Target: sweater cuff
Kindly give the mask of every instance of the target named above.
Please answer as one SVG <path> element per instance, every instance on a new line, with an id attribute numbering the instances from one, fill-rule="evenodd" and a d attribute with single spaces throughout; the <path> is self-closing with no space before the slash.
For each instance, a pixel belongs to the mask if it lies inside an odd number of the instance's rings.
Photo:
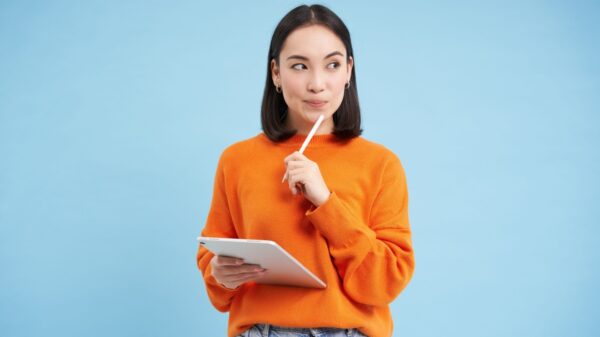
<path id="1" fill-rule="evenodd" d="M 374 231 L 369 228 L 370 227 L 353 214 L 344 204 L 334 191 L 330 195 L 329 199 L 324 203 L 318 207 L 312 206 L 304 213 L 310 221 L 321 233 L 327 240 L 329 244 L 338 247 L 348 247 L 353 246 L 360 242 L 370 246 L 370 241 L 376 238 Z"/>

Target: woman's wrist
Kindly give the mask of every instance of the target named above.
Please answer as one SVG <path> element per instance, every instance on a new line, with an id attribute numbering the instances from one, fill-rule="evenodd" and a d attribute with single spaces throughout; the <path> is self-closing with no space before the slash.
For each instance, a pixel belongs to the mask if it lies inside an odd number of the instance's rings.
<path id="1" fill-rule="evenodd" d="M 331 194 L 332 193 L 328 190 L 326 194 L 323 194 L 323 196 L 319 198 L 313 204 L 316 206 L 314 207 L 318 207 L 322 205 L 327 202 Z"/>

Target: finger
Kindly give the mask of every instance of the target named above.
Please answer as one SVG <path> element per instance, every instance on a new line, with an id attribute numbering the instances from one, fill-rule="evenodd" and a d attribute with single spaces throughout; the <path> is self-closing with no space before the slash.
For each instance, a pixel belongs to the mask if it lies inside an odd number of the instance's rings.
<path id="1" fill-rule="evenodd" d="M 295 179 L 296 179 L 294 175 L 290 174 L 288 174 L 288 186 L 290 190 L 291 190 L 294 195 L 297 193 Z"/>
<path id="2" fill-rule="evenodd" d="M 293 194 L 295 195 L 301 192 L 305 194 L 305 183 L 303 178 L 303 174 L 299 174 L 301 175 L 296 175 L 294 179 L 290 181 L 290 188 Z"/>
<path id="3" fill-rule="evenodd" d="M 238 266 L 225 266 L 218 268 L 218 270 L 214 272 L 221 276 L 225 276 L 241 274 L 246 273 L 255 272 L 264 270 L 265 269 L 257 265 L 253 265 L 247 264 L 246 265 Z"/>
<path id="4" fill-rule="evenodd" d="M 307 158 L 298 152 L 297 151 L 295 152 L 296 156 L 291 155 L 287 157 L 286 158 L 285 160 L 286 170 L 282 178 L 282 183 L 289 179 L 289 170 L 292 169 L 303 167 L 308 167 L 315 164 L 315 163 L 311 161 Z"/>
<path id="5" fill-rule="evenodd" d="M 307 181 L 307 176 L 306 172 L 302 171 L 292 174 L 290 172 L 288 180 L 290 187 L 290 188 L 297 185 L 304 185 Z"/>
<path id="6" fill-rule="evenodd" d="M 217 280 L 217 282 L 228 288 L 233 289 L 237 289 L 241 285 L 249 281 L 252 281 L 257 279 L 261 277 L 264 273 L 261 275 L 247 275 L 241 278 L 237 278 L 232 280 Z"/>
<path id="7" fill-rule="evenodd" d="M 282 183 L 286 180 L 289 179 L 289 175 L 290 167 L 287 167 L 285 171 L 283 176 Z"/>
<path id="8" fill-rule="evenodd" d="M 290 173 L 290 176 L 294 178 L 288 180 L 288 185 L 290 189 L 294 195 L 295 195 L 301 192 L 300 191 L 304 192 L 304 187 L 305 181 L 302 177 L 304 176 L 302 169 L 300 169 L 294 173 Z"/>
<path id="9" fill-rule="evenodd" d="M 296 186 L 291 182 L 290 177 L 288 173 L 288 187 L 294 196 L 297 192 L 294 186 Z"/>
<path id="10" fill-rule="evenodd" d="M 216 259 L 215 263 L 220 266 L 231 265 L 242 265 L 244 261 L 243 259 L 239 258 L 231 257 L 220 255 L 218 255 Z"/>
<path id="11" fill-rule="evenodd" d="M 240 274 L 233 276 L 234 275 L 224 278 L 224 280 L 220 283 L 225 283 L 225 282 L 229 283 L 240 282 L 244 281 L 243 282 L 251 280 L 258 278 L 262 276 L 267 272 L 265 271 L 261 272 L 256 272 Z"/>
<path id="12" fill-rule="evenodd" d="M 288 163 L 290 161 L 295 161 L 293 160 L 300 161 L 308 160 L 310 159 L 303 154 L 302 154 L 298 151 L 296 151 L 292 153 L 285 158 L 284 159 L 284 163 Z"/>
<path id="13" fill-rule="evenodd" d="M 284 174 L 281 182 L 283 183 L 284 182 L 288 179 L 288 173 L 290 161 L 285 161 L 286 170 Z"/>
<path id="14" fill-rule="evenodd" d="M 293 161 L 289 161 L 287 166 L 287 170 L 291 170 L 295 169 L 309 166 L 311 162 L 302 160 L 301 161 L 295 160 Z"/>
<path id="15" fill-rule="evenodd" d="M 230 275 L 227 277 L 234 281 L 244 278 L 249 277 L 254 277 L 259 276 L 265 274 L 267 270 L 265 269 L 261 269 L 263 270 L 249 272 L 236 274 L 234 275 Z"/>
<path id="16" fill-rule="evenodd" d="M 289 169 L 288 170 L 288 176 L 297 176 L 306 172 L 307 171 L 306 167 L 297 167 L 299 168 Z"/>
<path id="17" fill-rule="evenodd" d="M 288 174 L 288 186 L 291 191 L 293 195 L 295 195 L 299 193 L 298 184 L 299 184 L 298 177 L 299 174 L 298 173 L 292 174 L 290 171 Z"/>
<path id="18" fill-rule="evenodd" d="M 284 182 L 289 179 L 290 170 L 299 169 L 297 168 L 302 168 L 306 167 L 310 165 L 310 162 L 290 161 L 287 167 L 281 182 L 283 183 Z"/>
<path id="19" fill-rule="evenodd" d="M 300 160 L 304 160 L 308 159 L 304 154 L 299 152 L 300 151 L 295 151 L 289 155 L 290 158 Z"/>
<path id="20" fill-rule="evenodd" d="M 295 151 L 284 158 L 284 163 L 286 163 L 287 164 L 293 157 L 296 153 L 300 153 L 297 151 Z"/>

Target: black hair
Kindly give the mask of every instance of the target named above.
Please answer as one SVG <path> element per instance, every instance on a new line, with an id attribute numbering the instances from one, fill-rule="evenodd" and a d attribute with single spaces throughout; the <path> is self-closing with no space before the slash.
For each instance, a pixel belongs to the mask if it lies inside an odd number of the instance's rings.
<path id="1" fill-rule="evenodd" d="M 284 16 L 275 29 L 271 41 L 268 55 L 267 72 L 261 110 L 261 121 L 263 131 L 269 139 L 275 142 L 283 141 L 296 134 L 297 130 L 286 129 L 285 122 L 287 115 L 287 105 L 282 94 L 276 91 L 272 81 L 271 70 L 271 61 L 274 60 L 278 66 L 280 53 L 284 43 L 289 34 L 298 28 L 313 25 L 320 25 L 329 29 L 340 38 L 345 46 L 347 54 L 346 58 L 347 62 L 350 57 L 354 58 L 349 31 L 341 19 L 327 7 L 320 5 L 302 5 L 293 9 Z M 349 89 L 345 89 L 344 96 L 340 106 L 333 115 L 334 127 L 333 134 L 339 139 L 350 139 L 362 134 L 360 109 L 356 85 L 355 66 L 352 67 Z"/>

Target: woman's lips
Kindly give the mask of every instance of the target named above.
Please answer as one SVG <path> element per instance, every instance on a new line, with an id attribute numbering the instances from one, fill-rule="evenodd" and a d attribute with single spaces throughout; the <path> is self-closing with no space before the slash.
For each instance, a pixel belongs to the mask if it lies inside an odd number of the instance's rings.
<path id="1" fill-rule="evenodd" d="M 327 103 L 326 101 L 314 100 L 306 100 L 305 103 L 306 103 L 311 107 L 315 108 L 319 108 L 323 106 Z"/>

